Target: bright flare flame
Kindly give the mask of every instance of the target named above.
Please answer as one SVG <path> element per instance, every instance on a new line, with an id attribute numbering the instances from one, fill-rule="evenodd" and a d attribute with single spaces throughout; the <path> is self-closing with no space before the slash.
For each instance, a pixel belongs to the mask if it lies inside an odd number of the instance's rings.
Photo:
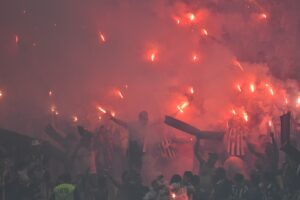
<path id="1" fill-rule="evenodd" d="M 98 105 L 98 110 L 103 113 L 107 113 L 107 111 L 101 107 L 99 106 Z"/>
<path id="2" fill-rule="evenodd" d="M 116 114 L 113 110 L 111 113 L 112 118 L 113 117 L 117 116 L 116 115 Z"/>
<path id="3" fill-rule="evenodd" d="M 74 123 L 78 122 L 78 117 L 76 116 L 72 116 L 72 119 Z"/>
<path id="4" fill-rule="evenodd" d="M 243 113 L 243 117 L 245 121 L 246 122 L 250 121 L 249 120 L 248 114 L 244 111 Z"/>
<path id="5" fill-rule="evenodd" d="M 177 106 L 178 111 L 182 113 L 184 113 L 184 110 L 189 104 L 190 103 L 186 101 L 184 102 L 180 105 Z"/>
<path id="6" fill-rule="evenodd" d="M 255 91 L 255 85 L 254 84 L 250 84 L 250 90 L 253 94 Z"/>
<path id="7" fill-rule="evenodd" d="M 195 19 L 195 15 L 192 13 L 190 13 L 189 16 L 190 21 L 193 22 Z"/>
<path id="8" fill-rule="evenodd" d="M 51 97 L 53 94 L 54 93 L 50 90 L 48 93 L 49 96 Z"/>
<path id="9" fill-rule="evenodd" d="M 156 57 L 155 53 L 151 53 L 151 58 L 150 56 L 151 62 L 154 62 Z"/>
<path id="10" fill-rule="evenodd" d="M 203 35 L 208 36 L 208 31 L 206 29 L 202 29 L 202 31 L 201 31 Z"/>
<path id="11" fill-rule="evenodd" d="M 273 125 L 272 121 L 270 119 L 268 122 L 268 126 L 271 128 Z"/>
<path id="12" fill-rule="evenodd" d="M 262 19 L 267 19 L 267 17 L 268 17 L 266 13 L 261 13 L 263 14 L 260 14 L 259 18 Z"/>
<path id="13" fill-rule="evenodd" d="M 193 54 L 192 59 L 195 63 L 198 59 L 198 55 L 197 54 Z"/>
<path id="14" fill-rule="evenodd" d="M 194 94 L 194 88 L 192 86 L 190 89 L 190 93 L 193 94 Z"/>
<path id="15" fill-rule="evenodd" d="M 50 111 L 53 113 L 57 112 L 56 111 L 56 107 L 57 106 L 53 105 L 50 107 Z"/>
<path id="16" fill-rule="evenodd" d="M 116 95 L 122 99 L 124 99 L 124 97 L 121 91 L 120 90 L 116 90 Z"/>
<path id="17" fill-rule="evenodd" d="M 103 33 L 101 32 L 97 33 L 99 34 L 99 39 L 102 43 L 106 42 L 106 39 Z"/>
<path id="18" fill-rule="evenodd" d="M 239 92 L 242 92 L 241 85 L 239 84 L 238 83 L 236 87 Z"/>
<path id="19" fill-rule="evenodd" d="M 300 95 L 297 99 L 297 101 L 296 106 L 299 107 L 300 105 Z"/>
<path id="20" fill-rule="evenodd" d="M 231 112 L 234 116 L 235 115 L 237 114 L 234 108 L 233 110 L 232 108 Z"/>
<path id="21" fill-rule="evenodd" d="M 272 96 L 274 96 L 274 92 L 272 88 L 270 88 L 269 91 Z"/>
<path id="22" fill-rule="evenodd" d="M 174 193 L 172 193 L 171 196 L 174 200 L 176 198 L 176 194 Z"/>

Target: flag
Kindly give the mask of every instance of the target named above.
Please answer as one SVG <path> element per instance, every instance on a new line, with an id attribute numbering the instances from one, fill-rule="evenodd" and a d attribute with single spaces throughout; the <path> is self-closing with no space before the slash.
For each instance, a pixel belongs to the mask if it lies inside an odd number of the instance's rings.
<path id="1" fill-rule="evenodd" d="M 161 154 L 162 157 L 170 159 L 174 159 L 176 155 L 174 146 L 172 145 L 172 141 L 165 137 L 164 137 L 162 142 L 161 142 L 159 146 Z"/>
<path id="2" fill-rule="evenodd" d="M 291 123 L 291 113 L 289 112 L 285 114 L 281 116 L 280 115 L 281 125 L 281 136 L 280 134 L 281 140 L 281 145 L 283 145 L 287 143 L 287 141 L 288 143 L 290 139 Z"/>
<path id="3" fill-rule="evenodd" d="M 246 147 L 244 139 L 244 131 L 239 128 L 233 127 L 232 127 L 228 129 L 226 140 L 227 144 L 227 153 L 231 156 L 244 156 L 245 154 L 245 147 Z"/>

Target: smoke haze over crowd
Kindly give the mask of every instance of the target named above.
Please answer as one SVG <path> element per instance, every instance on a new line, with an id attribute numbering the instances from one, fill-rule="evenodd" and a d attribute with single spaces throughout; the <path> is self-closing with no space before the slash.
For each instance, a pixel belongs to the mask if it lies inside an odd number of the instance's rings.
<path id="1" fill-rule="evenodd" d="M 2 93 L 0 104 L 0 126 L 37 136 L 46 124 L 52 121 L 51 105 L 58 112 L 55 120 L 72 122 L 76 116 L 81 124 L 93 129 L 99 122 L 99 106 L 116 113 L 117 117 L 134 120 L 140 110 L 148 110 L 152 119 L 161 118 L 165 114 L 173 114 L 177 112 L 177 117 L 190 122 L 202 128 L 223 127 L 230 116 L 233 109 L 245 117 L 247 112 L 251 121 L 251 115 L 255 116 L 257 108 L 261 108 L 263 113 L 271 117 L 277 117 L 284 112 L 287 103 L 293 109 L 297 110 L 299 67 L 300 2 L 296 0 L 279 1 L 243 0 L 164 1 L 160 0 L 146 1 L 137 0 L 61 1 L 14 1 L 3 0 L 0 5 L 0 89 Z M 239 84 L 244 93 L 242 98 L 236 88 Z M 181 108 L 185 101 L 190 101 L 187 107 Z M 259 93 L 254 97 L 250 94 L 255 92 Z M 192 94 L 192 100 L 186 98 Z M 266 93 L 272 94 L 266 98 Z"/>

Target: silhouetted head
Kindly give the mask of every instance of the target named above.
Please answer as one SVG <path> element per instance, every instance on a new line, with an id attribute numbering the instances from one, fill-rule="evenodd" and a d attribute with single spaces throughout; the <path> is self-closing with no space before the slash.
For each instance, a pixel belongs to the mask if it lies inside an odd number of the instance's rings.
<path id="1" fill-rule="evenodd" d="M 179 183 L 181 183 L 182 179 L 180 175 L 178 174 L 174 174 L 176 175 L 173 175 L 170 181 L 170 184 Z"/>
<path id="2" fill-rule="evenodd" d="M 185 171 L 183 177 L 183 183 L 186 183 L 184 184 L 189 183 L 190 183 L 193 176 L 193 173 L 190 171 Z"/>
<path id="3" fill-rule="evenodd" d="M 143 125 L 147 125 L 149 119 L 148 118 L 148 112 L 146 111 L 141 111 L 138 116 L 139 122 L 143 124 Z"/>
<path id="4" fill-rule="evenodd" d="M 209 153 L 207 162 L 210 167 L 214 167 L 214 166 L 218 159 L 218 155 L 215 153 Z"/>
<path id="5" fill-rule="evenodd" d="M 234 183 L 239 186 L 241 186 L 244 182 L 244 176 L 242 174 L 238 173 L 234 176 Z"/>

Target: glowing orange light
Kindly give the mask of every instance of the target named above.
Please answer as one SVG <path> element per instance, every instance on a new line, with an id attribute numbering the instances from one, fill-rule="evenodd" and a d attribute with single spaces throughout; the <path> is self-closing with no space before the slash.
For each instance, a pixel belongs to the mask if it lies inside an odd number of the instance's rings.
<path id="1" fill-rule="evenodd" d="M 124 99 L 124 97 L 121 91 L 120 90 L 116 90 L 116 95 L 122 99 Z"/>
<path id="2" fill-rule="evenodd" d="M 245 121 L 246 122 L 250 121 L 249 120 L 248 114 L 244 111 L 243 113 L 243 117 Z"/>
<path id="3" fill-rule="evenodd" d="M 99 38 L 102 43 L 106 42 L 106 39 L 103 33 L 101 32 L 97 33 L 99 34 Z"/>
<path id="4" fill-rule="evenodd" d="M 15 35 L 15 41 L 17 45 L 19 42 L 19 36 L 17 35 Z"/>
<path id="5" fill-rule="evenodd" d="M 57 112 L 56 111 L 56 109 L 55 105 L 53 105 L 50 107 L 50 111 L 53 113 Z"/>
<path id="6" fill-rule="evenodd" d="M 72 116 L 72 119 L 74 123 L 78 122 L 78 117 L 76 116 Z"/>
<path id="7" fill-rule="evenodd" d="M 235 115 L 237 114 L 234 108 L 233 110 L 232 108 L 231 112 L 234 116 Z"/>
<path id="8" fill-rule="evenodd" d="M 156 57 L 155 53 L 151 53 L 151 57 L 150 58 L 152 62 L 154 62 Z"/>
<path id="9" fill-rule="evenodd" d="M 233 65 L 237 66 L 241 71 L 244 71 L 244 69 L 240 62 L 238 60 L 234 59 L 233 61 Z"/>
<path id="10" fill-rule="evenodd" d="M 113 110 L 111 113 L 111 116 L 115 117 L 116 115 L 116 114 Z"/>
<path id="11" fill-rule="evenodd" d="M 171 196 L 174 200 L 176 198 L 176 194 L 174 193 L 172 193 Z"/>
<path id="12" fill-rule="evenodd" d="M 255 85 L 254 84 L 250 84 L 250 90 L 253 94 L 255 91 Z"/>
<path id="13" fill-rule="evenodd" d="M 206 29 L 202 29 L 201 31 L 203 35 L 208 36 L 208 31 Z"/>
<path id="14" fill-rule="evenodd" d="M 289 103 L 288 98 L 285 98 L 285 104 L 288 104 Z"/>
<path id="15" fill-rule="evenodd" d="M 300 96 L 297 98 L 297 102 L 296 106 L 299 107 L 300 105 Z"/>
<path id="16" fill-rule="evenodd" d="M 259 17 L 261 18 L 259 19 L 267 19 L 267 17 L 268 17 L 266 13 L 262 13 L 262 15 L 261 13 Z"/>
<path id="17" fill-rule="evenodd" d="M 192 21 L 192 23 L 195 19 L 195 15 L 192 13 L 190 13 L 189 16 L 190 21 Z"/>
<path id="18" fill-rule="evenodd" d="M 193 94 L 194 94 L 194 88 L 192 86 L 190 89 L 190 93 Z"/>
<path id="19" fill-rule="evenodd" d="M 268 126 L 271 127 L 273 126 L 273 124 L 271 120 L 268 121 Z"/>
<path id="20" fill-rule="evenodd" d="M 102 117 L 100 116 L 98 116 L 98 120 L 101 121 Z"/>
<path id="21" fill-rule="evenodd" d="M 177 17 L 174 18 L 174 19 L 178 25 L 181 23 L 181 20 Z"/>
<path id="22" fill-rule="evenodd" d="M 274 92 L 272 88 L 270 88 L 269 91 L 272 96 L 274 96 Z"/>
<path id="23" fill-rule="evenodd" d="M 49 96 L 52 96 L 53 94 L 54 93 L 50 90 L 48 93 Z"/>
<path id="24" fill-rule="evenodd" d="M 197 54 L 193 54 L 192 59 L 195 63 L 198 59 L 198 55 Z"/>
<path id="25" fill-rule="evenodd" d="M 184 113 L 184 110 L 189 104 L 190 103 L 186 101 L 184 102 L 180 105 L 177 106 L 178 111 L 182 113 Z"/>
<path id="26" fill-rule="evenodd" d="M 101 107 L 99 106 L 98 105 L 98 110 L 103 113 L 107 113 L 107 111 Z"/>
<path id="27" fill-rule="evenodd" d="M 236 87 L 239 92 L 242 92 L 241 85 L 239 84 L 238 83 Z"/>
<path id="28" fill-rule="evenodd" d="M 3 97 L 3 93 L 0 89 L 0 98 Z"/>
<path id="29" fill-rule="evenodd" d="M 55 111 L 55 115 L 59 115 L 59 112 L 57 111 Z"/>

